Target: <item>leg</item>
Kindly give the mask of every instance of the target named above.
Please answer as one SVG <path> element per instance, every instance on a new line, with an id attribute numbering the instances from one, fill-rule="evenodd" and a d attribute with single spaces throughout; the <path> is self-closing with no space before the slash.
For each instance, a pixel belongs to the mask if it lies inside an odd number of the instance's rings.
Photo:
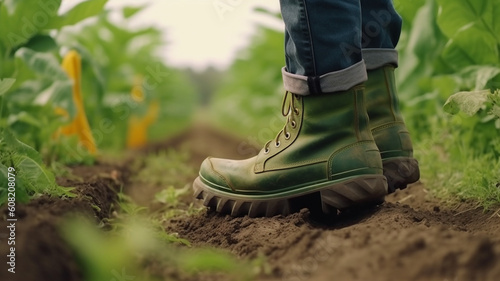
<path id="1" fill-rule="evenodd" d="M 359 0 L 280 0 L 282 16 L 285 24 L 285 44 L 286 66 L 283 70 L 283 77 L 286 90 L 295 94 L 304 95 L 319 93 L 326 93 L 346 90 L 367 80 L 364 62 L 361 57 L 361 13 Z"/>

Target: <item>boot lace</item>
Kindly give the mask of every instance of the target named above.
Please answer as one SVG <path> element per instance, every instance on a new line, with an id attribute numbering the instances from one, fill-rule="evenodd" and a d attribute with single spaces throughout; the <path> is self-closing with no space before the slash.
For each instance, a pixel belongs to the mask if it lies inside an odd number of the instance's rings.
<path id="1" fill-rule="evenodd" d="M 291 138 L 291 134 L 288 129 L 288 124 L 293 129 L 295 129 L 297 125 L 296 121 L 293 118 L 294 115 L 299 115 L 299 109 L 295 105 L 295 99 L 300 99 L 300 96 L 294 94 L 286 91 L 285 95 L 283 99 L 282 106 L 281 110 L 282 116 L 287 117 L 286 122 L 283 128 L 277 135 L 274 140 L 274 145 L 277 149 L 281 145 L 280 136 L 283 135 L 286 141 Z M 270 146 L 273 140 L 269 140 L 264 147 L 264 153 L 266 154 L 270 152 Z"/>

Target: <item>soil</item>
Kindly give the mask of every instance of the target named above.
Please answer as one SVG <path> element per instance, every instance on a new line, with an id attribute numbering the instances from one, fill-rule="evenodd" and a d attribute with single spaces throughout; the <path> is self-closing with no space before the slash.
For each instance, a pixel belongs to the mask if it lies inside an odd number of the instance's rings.
<path id="1" fill-rule="evenodd" d="M 445 204 L 430 195 L 422 183 L 416 183 L 403 190 L 387 196 L 385 203 L 379 206 L 363 209 L 345 211 L 333 218 L 314 217 L 306 208 L 292 215 L 267 218 L 232 217 L 219 215 L 208 210 L 194 216 L 180 216 L 165 223 L 166 232 L 174 232 L 191 242 L 194 247 L 215 247 L 229 252 L 242 259 L 266 258 L 266 265 L 255 279 L 268 281 L 283 280 L 367 280 L 486 281 L 500 280 L 500 217 L 497 211 L 484 211 L 468 202 L 452 205 Z M 129 160 L 121 165 L 99 163 L 92 167 L 73 167 L 73 173 L 82 179 L 58 179 L 61 185 L 74 186 L 80 197 L 67 199 L 40 197 L 25 205 L 19 205 L 17 211 L 16 247 L 17 262 L 15 275 L 8 273 L 4 265 L 0 273 L 0 280 L 84 280 L 79 264 L 58 232 L 58 224 L 65 213 L 80 212 L 94 218 L 97 224 L 110 215 L 118 188 L 124 184 L 125 191 L 140 204 L 150 207 L 154 206 L 152 199 L 160 187 L 129 184 Z M 167 141 L 155 144 L 134 153 L 132 157 L 169 149 L 188 149 L 190 153 L 189 164 L 196 170 L 204 158 L 209 155 L 220 157 L 245 158 L 255 151 L 246 142 L 222 132 L 202 126 L 195 126 L 190 130 Z M 7 248 L 4 235 L 0 239 L 1 264 L 5 264 Z M 216 278 L 200 275 L 194 280 L 233 280 L 226 277 Z M 5 222 L 6 212 L 4 207 L 1 212 Z M 168 281 L 173 276 L 165 276 Z M 1 235 L 6 227 L 2 226 Z"/>
<path id="2" fill-rule="evenodd" d="M 16 259 L 15 274 L 8 272 L 6 264 L 10 246 L 7 245 L 7 239 L 6 222 L 8 211 L 5 206 L 0 209 L 2 219 L 0 237 L 0 247 L 2 270 L 0 270 L 0 280 L 24 281 L 39 280 L 83 280 L 83 276 L 76 258 L 70 248 L 62 237 L 59 228 L 62 221 L 72 214 L 81 214 L 94 219 L 96 223 L 102 223 L 112 211 L 117 192 L 124 179 L 120 168 L 115 165 L 97 163 L 93 166 L 82 166 L 70 168 L 72 174 L 71 178 L 58 178 L 57 181 L 60 186 L 74 187 L 77 196 L 73 198 L 56 198 L 45 196 L 33 199 L 27 204 L 17 204 L 15 212 L 17 220 L 15 231 L 15 250 Z"/>

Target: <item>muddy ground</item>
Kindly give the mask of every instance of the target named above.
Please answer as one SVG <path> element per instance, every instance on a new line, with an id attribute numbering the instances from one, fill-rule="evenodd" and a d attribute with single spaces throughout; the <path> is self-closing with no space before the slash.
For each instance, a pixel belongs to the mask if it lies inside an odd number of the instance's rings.
<path id="1" fill-rule="evenodd" d="M 500 216 L 494 211 L 485 212 L 467 202 L 451 206 L 440 202 L 429 194 L 423 184 L 418 183 L 387 197 L 385 204 L 368 209 L 345 211 L 335 218 L 318 218 L 310 214 L 306 209 L 286 217 L 280 216 L 269 218 L 233 218 L 205 211 L 193 217 L 185 216 L 178 217 L 165 223 L 165 231 L 177 233 L 197 247 L 209 246 L 223 249 L 242 259 L 266 258 L 266 267 L 255 279 L 268 281 L 281 280 L 395 280 L 486 281 L 500 280 Z M 73 199 L 38 198 L 19 208 L 18 237 L 18 272 L 14 279 L 6 273 L 6 266 L 1 267 L 0 280 L 82 280 L 83 274 L 69 247 L 61 240 L 57 230 L 57 219 L 65 212 L 78 210 L 92 217 L 98 222 L 107 216 L 112 211 L 117 189 L 124 184 L 125 190 L 137 203 L 153 208 L 154 194 L 161 190 L 161 186 L 129 184 L 129 178 L 136 172 L 128 170 L 129 164 L 111 165 L 102 163 L 92 168 L 75 167 L 73 172 L 81 179 L 59 179 L 60 183 L 78 187 L 77 191 L 84 196 Z M 247 152 L 252 151 L 244 141 L 202 126 L 198 126 L 170 140 L 152 145 L 134 155 L 143 155 L 167 149 L 188 149 L 190 156 L 189 163 L 195 170 L 207 155 L 236 158 L 248 157 Z M 5 265 L 6 242 L 0 237 L 1 262 Z M 219 280 L 214 278 L 200 276 L 198 280 Z M 172 280 L 172 276 L 165 276 L 165 280 Z M 1 214 L 5 219 L 6 213 L 3 209 Z M 182 200 L 191 201 L 190 196 Z"/>

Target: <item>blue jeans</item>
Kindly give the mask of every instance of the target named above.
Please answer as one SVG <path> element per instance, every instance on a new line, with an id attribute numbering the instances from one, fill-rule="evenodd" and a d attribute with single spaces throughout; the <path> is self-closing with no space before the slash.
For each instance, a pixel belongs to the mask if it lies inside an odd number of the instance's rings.
<path id="1" fill-rule="evenodd" d="M 366 70 L 375 69 L 387 64 L 397 65 L 397 53 L 395 48 L 400 36 L 402 20 L 395 10 L 391 0 L 280 0 L 281 11 L 285 26 L 285 43 L 286 67 L 282 69 L 285 89 L 291 92 L 304 95 L 317 93 L 343 91 L 367 80 Z"/>

